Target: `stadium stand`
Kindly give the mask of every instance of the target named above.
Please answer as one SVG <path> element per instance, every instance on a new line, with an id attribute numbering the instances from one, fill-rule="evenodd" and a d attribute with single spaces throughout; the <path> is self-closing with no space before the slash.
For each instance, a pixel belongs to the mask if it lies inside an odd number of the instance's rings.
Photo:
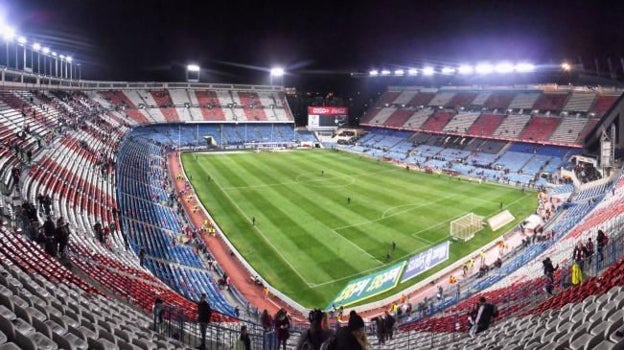
<path id="1" fill-rule="evenodd" d="M 573 92 L 570 96 L 566 104 L 563 109 L 563 111 L 574 112 L 581 112 L 585 113 L 588 112 L 594 101 L 596 97 L 596 95 L 592 93 L 585 93 Z"/>
<path id="2" fill-rule="evenodd" d="M 456 93 L 455 92 L 447 91 L 439 91 L 429 102 L 427 105 L 436 107 L 439 106 L 444 106 L 448 104 L 453 97 L 454 97 Z"/>
<path id="3" fill-rule="evenodd" d="M 450 99 L 450 101 L 443 107 L 450 108 L 454 108 L 456 109 L 462 107 L 466 107 L 470 106 L 472 101 L 474 100 L 477 95 L 476 93 L 470 92 L 460 92 L 456 94 Z"/>
<path id="4" fill-rule="evenodd" d="M 508 108 L 514 110 L 529 110 L 532 108 L 536 101 L 540 96 L 540 92 L 519 92 L 511 101 Z"/>
<path id="5" fill-rule="evenodd" d="M 533 116 L 530 120 L 526 127 L 518 137 L 523 140 L 544 141 L 549 140 L 551 135 L 561 122 L 561 118 L 551 117 L 537 116 Z"/>
<path id="6" fill-rule="evenodd" d="M 507 115 L 503 120 L 496 130 L 494 131 L 493 135 L 502 137 L 507 138 L 517 138 L 522 132 L 529 121 L 531 116 L 525 115 Z"/>
<path id="7" fill-rule="evenodd" d="M 503 121 L 505 116 L 503 115 L 492 114 L 488 114 L 482 113 L 475 121 L 468 130 L 468 134 L 476 136 L 489 136 L 493 135 L 493 134 Z"/>
<path id="8" fill-rule="evenodd" d="M 561 111 L 563 108 L 567 100 L 569 95 L 566 93 L 553 93 L 545 92 L 538 98 L 533 107 L 533 109 L 541 111 Z"/>
<path id="9" fill-rule="evenodd" d="M 493 92 L 484 103 L 483 106 L 491 110 L 496 110 L 496 109 L 504 111 L 508 109 L 510 104 L 514 97 L 514 93 L 506 92 Z"/>

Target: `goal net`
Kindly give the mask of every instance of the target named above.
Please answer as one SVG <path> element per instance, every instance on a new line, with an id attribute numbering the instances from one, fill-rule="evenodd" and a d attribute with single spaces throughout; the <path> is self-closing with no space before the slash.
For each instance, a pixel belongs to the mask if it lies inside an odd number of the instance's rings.
<path id="1" fill-rule="evenodd" d="M 483 227 L 483 217 L 476 215 L 474 213 L 470 213 L 450 222 L 450 233 L 451 237 L 458 240 L 467 241 L 473 238 L 476 232 L 480 231 Z"/>

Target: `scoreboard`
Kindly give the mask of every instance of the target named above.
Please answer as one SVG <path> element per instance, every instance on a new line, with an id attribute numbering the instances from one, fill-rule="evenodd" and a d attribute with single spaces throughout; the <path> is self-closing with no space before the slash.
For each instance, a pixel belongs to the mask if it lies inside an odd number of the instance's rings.
<path id="1" fill-rule="evenodd" d="M 308 109 L 308 130 L 333 130 L 338 128 L 347 124 L 348 120 L 348 107 L 336 107 L 332 106 L 314 107 L 310 106 Z"/>

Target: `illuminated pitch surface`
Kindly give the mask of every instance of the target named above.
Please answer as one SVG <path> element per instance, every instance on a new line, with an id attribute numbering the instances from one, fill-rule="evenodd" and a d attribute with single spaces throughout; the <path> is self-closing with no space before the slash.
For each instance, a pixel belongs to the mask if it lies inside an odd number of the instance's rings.
<path id="1" fill-rule="evenodd" d="M 499 212 L 501 201 L 517 220 L 495 234 L 485 228 L 468 243 L 451 243 L 451 259 L 432 270 L 438 270 L 494 239 L 532 212 L 537 204 L 536 194 L 494 184 L 480 184 L 445 176 L 426 174 L 355 155 L 325 150 L 308 151 L 214 154 L 183 154 L 182 159 L 185 170 L 202 202 L 228 237 L 252 266 L 276 288 L 307 307 L 324 307 L 352 279 L 403 259 L 449 238 L 449 221 L 471 212 L 487 217 Z M 426 277 L 426 273 L 396 287 L 395 292 Z M 396 251 L 392 251 L 392 240 L 397 243 Z"/>

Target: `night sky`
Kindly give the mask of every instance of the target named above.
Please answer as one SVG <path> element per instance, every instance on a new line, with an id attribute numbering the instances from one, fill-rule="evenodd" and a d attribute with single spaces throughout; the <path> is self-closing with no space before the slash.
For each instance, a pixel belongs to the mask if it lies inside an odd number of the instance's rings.
<path id="1" fill-rule="evenodd" d="M 184 80 L 183 66 L 191 62 L 200 64 L 204 70 L 201 81 L 217 82 L 268 83 L 267 72 L 260 70 L 276 64 L 285 66 L 290 73 L 286 78 L 285 85 L 303 87 L 307 84 L 328 84 L 354 71 L 366 72 L 373 67 L 392 67 L 404 65 L 475 63 L 479 61 L 504 59 L 559 63 L 564 59 L 592 64 L 595 57 L 605 60 L 611 56 L 617 65 L 624 54 L 624 1 L 463 1 L 295 1 L 285 2 L 218 0 L 190 1 L 182 0 L 118 1 L 0 0 L 0 13 L 5 22 L 15 27 L 18 33 L 73 56 L 82 66 L 83 78 L 107 80 L 178 81 Z"/>

